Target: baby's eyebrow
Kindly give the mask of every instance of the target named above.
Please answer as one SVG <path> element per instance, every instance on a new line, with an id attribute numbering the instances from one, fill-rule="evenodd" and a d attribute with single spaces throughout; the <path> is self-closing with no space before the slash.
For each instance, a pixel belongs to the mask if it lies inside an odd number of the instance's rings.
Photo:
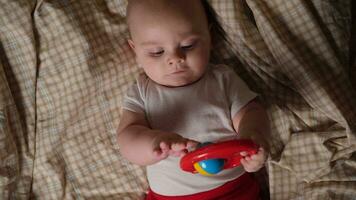
<path id="1" fill-rule="evenodd" d="M 140 45 L 143 46 L 149 46 L 158 45 L 158 42 L 152 41 L 144 41 L 146 42 L 141 42 Z"/>
<path id="2" fill-rule="evenodd" d="M 141 46 L 159 46 L 161 43 L 159 41 L 149 40 L 151 41 L 147 41 L 139 42 L 140 47 Z M 187 33 L 187 36 L 185 36 L 184 40 L 192 40 L 199 39 L 200 37 L 200 35 L 198 34 L 194 34 L 190 33 L 189 36 Z"/>

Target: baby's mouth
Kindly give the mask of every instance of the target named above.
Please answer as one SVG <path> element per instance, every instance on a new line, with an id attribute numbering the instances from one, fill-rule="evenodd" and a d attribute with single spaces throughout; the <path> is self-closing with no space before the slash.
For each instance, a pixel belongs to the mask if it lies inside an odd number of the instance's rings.
<path id="1" fill-rule="evenodd" d="M 177 74 L 185 72 L 185 70 L 178 70 L 171 73 L 172 74 Z"/>
<path id="2" fill-rule="evenodd" d="M 174 74 L 172 75 L 177 74 L 183 73 L 187 71 L 187 68 L 184 66 L 178 66 L 173 70 L 172 70 L 170 74 Z"/>

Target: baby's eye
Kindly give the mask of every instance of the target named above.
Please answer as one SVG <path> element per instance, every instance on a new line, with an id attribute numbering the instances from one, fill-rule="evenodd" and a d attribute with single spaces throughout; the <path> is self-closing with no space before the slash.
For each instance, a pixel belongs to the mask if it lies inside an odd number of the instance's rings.
<path id="1" fill-rule="evenodd" d="M 196 43 L 192 43 L 192 44 L 183 45 L 180 47 L 184 50 L 189 50 L 194 48 L 195 44 Z"/>
<path id="2" fill-rule="evenodd" d="M 149 52 L 149 55 L 153 57 L 158 57 L 162 55 L 163 55 L 164 51 L 165 50 L 161 50 L 157 51 Z"/>

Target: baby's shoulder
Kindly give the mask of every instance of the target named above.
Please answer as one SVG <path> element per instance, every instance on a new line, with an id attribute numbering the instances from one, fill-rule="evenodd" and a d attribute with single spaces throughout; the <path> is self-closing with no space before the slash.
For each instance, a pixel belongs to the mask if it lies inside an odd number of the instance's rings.
<path id="1" fill-rule="evenodd" d="M 213 64 L 215 65 L 210 65 L 210 70 L 213 75 L 214 76 L 220 79 L 221 78 L 225 79 L 226 78 L 232 75 L 236 75 L 234 71 L 230 66 L 223 64 Z"/>
<path id="2" fill-rule="evenodd" d="M 140 73 L 136 78 L 135 82 L 128 86 L 127 92 L 129 93 L 135 91 L 134 93 L 136 93 L 140 95 L 142 97 L 146 96 L 148 85 L 150 80 L 146 74 L 142 73 Z"/>
<path id="3" fill-rule="evenodd" d="M 136 79 L 136 81 L 134 85 L 140 89 L 142 89 L 146 90 L 148 85 L 149 85 L 150 80 L 148 76 L 144 73 L 140 73 Z"/>
<path id="4" fill-rule="evenodd" d="M 149 81 L 149 77 L 144 73 L 140 73 L 136 79 L 136 83 L 139 85 L 146 85 Z"/>

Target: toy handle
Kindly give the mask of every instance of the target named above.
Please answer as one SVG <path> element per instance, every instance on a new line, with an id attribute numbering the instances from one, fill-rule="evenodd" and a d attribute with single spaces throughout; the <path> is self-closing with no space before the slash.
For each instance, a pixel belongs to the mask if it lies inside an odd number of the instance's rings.
<path id="1" fill-rule="evenodd" d="M 252 155 L 258 153 L 258 145 L 250 140 L 246 139 L 241 139 L 237 140 L 232 140 L 221 142 L 210 144 L 202 147 L 183 156 L 180 162 L 180 166 L 182 170 L 194 173 L 196 173 L 196 171 L 193 164 L 204 160 L 213 159 L 224 159 L 225 163 L 223 169 L 232 168 L 241 165 L 240 160 L 242 157 L 239 153 L 245 151 L 248 155 Z"/>

